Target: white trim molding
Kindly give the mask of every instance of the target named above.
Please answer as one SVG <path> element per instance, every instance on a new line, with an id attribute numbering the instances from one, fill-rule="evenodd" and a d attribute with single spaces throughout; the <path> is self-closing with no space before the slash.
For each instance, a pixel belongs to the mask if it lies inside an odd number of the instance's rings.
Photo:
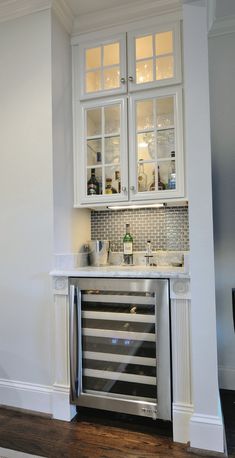
<path id="1" fill-rule="evenodd" d="M 193 405 L 189 403 L 177 402 L 173 402 L 172 410 L 173 420 L 173 437 L 175 441 L 183 443 L 187 443 L 189 440 L 190 435 L 189 428 L 190 420 L 192 416 L 193 412 Z"/>
<path id="2" fill-rule="evenodd" d="M 71 33 L 73 24 L 73 14 L 70 8 L 65 0 L 4 0 L 0 2 L 0 22 L 4 22 L 31 14 L 39 12 L 45 10 L 53 10 L 68 33 Z"/>
<path id="3" fill-rule="evenodd" d="M 200 414 L 195 414 L 191 417 L 190 424 L 190 447 L 193 448 L 224 453 L 224 430 L 222 421 L 221 417 L 217 416 L 213 416 Z"/>
<path id="4" fill-rule="evenodd" d="M 66 0 L 53 0 L 52 3 L 52 10 L 54 11 L 61 23 L 64 27 L 68 34 L 72 34 L 73 22 L 74 18 L 73 13 Z"/>
<path id="5" fill-rule="evenodd" d="M 10 380 L 0 379 L 0 405 L 5 406 L 27 410 L 39 412 L 45 414 L 52 415 L 52 387 L 43 385 Z"/>
<path id="6" fill-rule="evenodd" d="M 209 33 L 209 38 L 228 34 L 235 33 L 235 16 L 233 15 L 231 16 L 222 17 L 220 18 L 215 20 L 214 24 Z"/>
<path id="7" fill-rule="evenodd" d="M 172 375 L 173 407 L 172 411 L 173 419 L 173 440 L 177 442 L 186 443 L 190 440 L 189 422 L 194 410 L 192 400 L 191 375 L 191 366 L 190 326 L 190 304 L 191 306 L 190 281 L 187 279 L 170 279 L 170 286 L 171 310 L 171 326 L 172 348 Z"/>
<path id="8" fill-rule="evenodd" d="M 136 1 L 135 5 L 131 4 L 124 5 L 108 8 L 104 10 L 99 10 L 93 13 L 79 15 L 75 17 L 73 29 L 73 35 L 76 35 L 112 27 L 115 26 L 129 23 L 140 20 L 143 21 L 144 19 L 151 18 L 154 16 L 162 16 L 166 14 L 177 13 L 181 12 L 182 7 L 181 0 L 155 0 L 146 2 L 140 1 Z"/>
<path id="9" fill-rule="evenodd" d="M 53 410 L 53 419 L 57 419 L 65 421 L 71 421 L 71 420 L 76 414 L 76 406 L 74 405 L 70 405 L 70 387 L 65 385 L 60 385 L 55 383 L 53 386 L 53 394 L 52 398 Z"/>
<path id="10" fill-rule="evenodd" d="M 207 20 L 208 32 L 210 31 L 213 26 L 214 23 L 216 18 L 216 0 L 208 0 L 207 3 Z"/>
<path id="11" fill-rule="evenodd" d="M 34 0 L 32 3 L 32 0 L 6 0 L 0 3 L 0 22 L 2 22 L 18 18 L 26 15 L 45 10 L 51 8 L 52 2 L 51 0 Z"/>

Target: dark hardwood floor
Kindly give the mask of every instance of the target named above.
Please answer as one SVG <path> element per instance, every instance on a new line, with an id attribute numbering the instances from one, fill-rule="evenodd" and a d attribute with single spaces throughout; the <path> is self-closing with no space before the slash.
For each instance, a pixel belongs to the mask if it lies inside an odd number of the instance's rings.
<path id="1" fill-rule="evenodd" d="M 64 422 L 4 408 L 0 408 L 0 447 L 7 448 L 50 458 L 157 458 L 198 458 L 202 455 L 189 453 L 185 444 L 172 443 L 172 432 L 170 423 L 138 420 L 138 417 L 129 417 L 122 415 L 117 418 L 101 411 L 92 413 L 84 410 L 71 422 Z M 222 399 L 226 411 L 225 420 L 228 436 L 230 458 L 235 458 L 235 425 L 234 406 L 230 403 L 234 401 L 234 396 L 222 392 Z"/>
<path id="2" fill-rule="evenodd" d="M 225 427 L 229 457 L 235 457 L 235 391 L 225 390 L 221 390 L 220 392 L 221 396 L 221 400 L 224 419 Z"/>

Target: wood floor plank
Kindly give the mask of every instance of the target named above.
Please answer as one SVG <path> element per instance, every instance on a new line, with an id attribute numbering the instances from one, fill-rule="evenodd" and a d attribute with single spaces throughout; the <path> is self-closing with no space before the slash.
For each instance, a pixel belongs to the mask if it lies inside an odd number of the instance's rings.
<path id="1" fill-rule="evenodd" d="M 123 424 L 121 422 L 105 420 L 105 412 L 100 413 L 100 420 L 97 422 L 97 417 L 88 420 L 88 417 L 82 418 L 77 417 L 71 422 L 66 422 L 44 418 L 26 413 L 0 408 L 0 447 L 8 448 L 49 458 L 201 458 L 201 456 L 187 452 L 187 447 L 183 444 L 173 443 L 171 436 L 168 430 L 158 432 L 154 427 L 154 421 L 151 428 L 140 425 L 136 429 L 134 424 Z"/>

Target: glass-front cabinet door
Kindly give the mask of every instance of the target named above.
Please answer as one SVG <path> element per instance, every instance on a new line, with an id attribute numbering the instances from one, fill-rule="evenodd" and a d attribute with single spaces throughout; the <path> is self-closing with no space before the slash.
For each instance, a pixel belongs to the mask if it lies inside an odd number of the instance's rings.
<path id="1" fill-rule="evenodd" d="M 80 80 L 80 99 L 85 99 L 109 95 L 124 93 L 127 91 L 126 76 L 126 34 L 122 34 L 117 36 L 112 37 L 112 39 L 92 42 L 88 44 L 81 44 L 79 48 L 79 65 L 80 71 L 77 79 Z"/>
<path id="2" fill-rule="evenodd" d="M 127 150 L 126 111 L 126 99 L 123 97 L 110 100 L 99 100 L 94 106 L 94 102 L 84 102 L 82 105 L 82 118 L 80 122 L 80 158 L 77 164 L 77 178 L 80 189 L 80 197 L 81 203 L 97 203 L 117 201 L 124 201 L 128 199 L 127 191 L 128 181 L 127 166 Z"/>
<path id="3" fill-rule="evenodd" d="M 148 28 L 146 31 L 130 32 L 128 35 L 128 87 L 129 91 L 133 91 L 179 83 L 181 79 L 180 38 L 180 34 L 179 25 L 175 23 L 152 29 Z"/>
<path id="4" fill-rule="evenodd" d="M 160 89 L 153 91 L 139 93 L 131 96 L 130 105 L 130 132 L 134 133 L 130 137 L 130 200 L 143 200 L 180 197 L 184 196 L 183 175 L 183 153 L 182 130 L 182 100 L 180 88 L 176 88 Z"/>

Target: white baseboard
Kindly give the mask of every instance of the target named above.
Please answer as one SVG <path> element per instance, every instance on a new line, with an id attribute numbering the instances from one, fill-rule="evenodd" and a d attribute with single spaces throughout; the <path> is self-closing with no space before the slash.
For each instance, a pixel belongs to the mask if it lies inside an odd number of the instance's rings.
<path id="1" fill-rule="evenodd" d="M 188 443 L 190 441 L 189 430 L 189 425 L 190 419 L 193 413 L 193 406 L 192 404 L 180 403 L 173 403 L 173 440 L 176 442 L 184 443 Z"/>
<path id="2" fill-rule="evenodd" d="M 0 405 L 9 407 L 14 408 L 28 410 L 38 412 L 51 415 L 52 413 L 52 387 L 48 386 L 23 382 L 1 379 L 0 380 Z"/>
<path id="3" fill-rule="evenodd" d="M 226 367 L 222 366 L 219 366 L 219 386 L 221 389 L 234 390 L 235 390 L 235 368 Z"/>
<path id="4" fill-rule="evenodd" d="M 70 390 L 68 386 L 54 384 L 53 387 L 53 393 L 52 397 L 53 401 L 53 418 L 56 419 L 66 421 L 71 421 L 71 420 L 76 414 L 76 406 L 70 404 Z"/>
<path id="5" fill-rule="evenodd" d="M 218 416 L 209 416 L 201 414 L 196 414 L 194 413 L 190 420 L 190 447 L 192 448 L 211 451 L 217 452 L 224 453 L 225 449 L 224 438 L 224 429 L 222 419 Z"/>

